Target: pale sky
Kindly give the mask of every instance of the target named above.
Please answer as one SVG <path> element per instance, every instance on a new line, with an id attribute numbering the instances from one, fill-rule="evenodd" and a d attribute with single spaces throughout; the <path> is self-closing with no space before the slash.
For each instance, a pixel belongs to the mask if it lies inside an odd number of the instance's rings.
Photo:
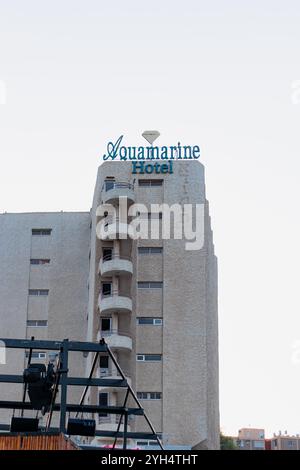
<path id="1" fill-rule="evenodd" d="M 108 141 L 124 133 L 128 146 L 144 142 L 140 134 L 147 129 L 158 129 L 161 134 L 158 145 L 171 145 L 177 142 L 199 145 L 206 170 L 207 194 L 210 204 L 216 250 L 219 260 L 220 393 L 221 427 L 225 433 L 236 434 L 240 426 L 264 427 L 269 435 L 280 430 L 300 434 L 300 305 L 298 268 L 300 263 L 299 240 L 300 107 L 300 1 L 256 0 L 251 1 L 231 0 L 153 0 L 149 2 L 138 0 L 64 0 L 47 2 L 39 0 L 0 0 L 0 212 L 68 210 L 90 210 L 97 168 Z"/>

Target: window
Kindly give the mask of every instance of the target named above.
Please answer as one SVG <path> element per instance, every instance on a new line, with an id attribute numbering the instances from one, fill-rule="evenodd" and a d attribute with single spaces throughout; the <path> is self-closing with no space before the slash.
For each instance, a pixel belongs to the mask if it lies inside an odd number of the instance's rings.
<path id="1" fill-rule="evenodd" d="M 294 444 L 292 440 L 288 440 L 288 447 L 293 447 L 293 443 Z"/>
<path id="2" fill-rule="evenodd" d="M 43 229 L 32 229 L 32 235 L 35 236 L 47 236 L 51 235 L 52 229 L 45 228 Z"/>
<path id="3" fill-rule="evenodd" d="M 50 264 L 50 259 L 30 259 L 30 264 L 33 265 L 41 265 Z"/>
<path id="4" fill-rule="evenodd" d="M 106 392 L 102 392 L 100 393 L 99 394 L 99 406 L 105 407 L 108 406 L 108 393 Z M 98 415 L 102 417 L 107 417 L 108 415 L 108 413 L 104 412 L 100 412 Z"/>
<path id="5" fill-rule="evenodd" d="M 163 184 L 163 180 L 161 179 L 139 179 L 138 182 L 139 186 L 141 187 L 145 187 L 162 186 Z"/>
<path id="6" fill-rule="evenodd" d="M 163 286 L 163 282 L 138 282 L 138 288 L 162 288 Z"/>
<path id="7" fill-rule="evenodd" d="M 161 398 L 161 392 L 137 392 L 137 396 L 139 399 L 148 400 L 160 400 Z"/>
<path id="8" fill-rule="evenodd" d="M 111 329 L 111 318 L 101 318 L 101 331 L 103 332 L 112 330 Z"/>
<path id="9" fill-rule="evenodd" d="M 163 250 L 163 248 L 161 247 L 139 247 L 138 249 L 138 253 L 142 255 L 155 254 L 161 254 Z"/>
<path id="10" fill-rule="evenodd" d="M 160 354 L 137 354 L 137 361 L 142 362 L 146 361 L 153 362 L 161 361 L 162 357 L 162 355 Z"/>
<path id="11" fill-rule="evenodd" d="M 264 440 L 260 440 L 262 441 L 254 441 L 254 448 L 263 449 L 264 449 L 265 445 Z"/>
<path id="12" fill-rule="evenodd" d="M 46 320 L 28 320 L 27 322 L 27 326 L 30 327 L 46 327 L 48 325 L 48 321 Z"/>
<path id="13" fill-rule="evenodd" d="M 107 179 L 106 179 L 104 184 L 105 188 L 106 192 L 107 191 L 114 188 L 115 182 L 115 178 L 113 177 L 107 177 Z"/>
<path id="14" fill-rule="evenodd" d="M 137 324 L 140 325 L 154 325 L 159 326 L 163 324 L 163 322 L 162 318 L 144 317 L 138 317 L 137 320 Z"/>
<path id="15" fill-rule="evenodd" d="M 46 352 L 41 352 L 33 351 L 31 357 L 33 359 L 46 359 Z M 25 357 L 28 358 L 29 356 L 29 351 L 26 351 L 25 353 Z"/>
<path id="16" fill-rule="evenodd" d="M 102 355 L 104 356 L 100 356 L 100 369 L 108 369 L 109 365 L 109 356 L 107 355 Z"/>
<path id="17" fill-rule="evenodd" d="M 112 248 L 103 248 L 102 255 L 104 260 L 107 261 L 112 260 L 113 251 Z"/>
<path id="18" fill-rule="evenodd" d="M 112 284 L 110 283 L 103 283 L 102 286 L 102 292 L 103 296 L 107 296 L 111 295 L 112 289 Z"/>
<path id="19" fill-rule="evenodd" d="M 29 295 L 32 296 L 48 296 L 49 292 L 49 290 L 47 289 L 29 289 Z"/>

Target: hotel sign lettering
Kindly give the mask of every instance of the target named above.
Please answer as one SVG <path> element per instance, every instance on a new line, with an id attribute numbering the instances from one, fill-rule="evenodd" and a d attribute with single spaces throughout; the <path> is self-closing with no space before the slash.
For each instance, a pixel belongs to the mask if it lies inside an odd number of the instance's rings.
<path id="1" fill-rule="evenodd" d="M 181 145 L 179 141 L 175 146 L 164 146 L 160 147 L 151 145 L 152 146 L 122 146 L 123 134 L 114 142 L 108 142 L 107 147 L 107 153 L 103 155 L 103 161 L 111 160 L 132 161 L 132 174 L 149 174 L 153 173 L 158 174 L 173 174 L 173 160 L 183 160 L 200 159 L 200 147 L 197 145 L 192 146 L 186 145 Z"/>

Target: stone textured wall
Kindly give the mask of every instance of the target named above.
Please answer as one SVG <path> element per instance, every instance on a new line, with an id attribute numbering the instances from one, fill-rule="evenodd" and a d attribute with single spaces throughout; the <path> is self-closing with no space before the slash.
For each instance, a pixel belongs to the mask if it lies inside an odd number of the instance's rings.
<path id="1" fill-rule="evenodd" d="M 118 358 L 130 373 L 135 391 L 151 391 L 162 392 L 162 400 L 154 401 L 142 400 L 142 404 L 159 432 L 163 432 L 168 444 L 179 444 L 194 447 L 201 443 L 203 448 L 219 448 L 218 361 L 217 290 L 217 262 L 214 253 L 207 202 L 205 198 L 204 168 L 198 161 L 186 162 L 175 161 L 173 175 L 131 175 L 131 162 L 105 162 L 99 169 L 92 213 L 95 214 L 96 206 L 101 200 L 101 188 L 106 177 L 114 176 L 116 181 L 135 182 L 136 202 L 146 204 L 154 203 L 181 204 L 192 203 L 205 204 L 205 243 L 200 251 L 186 251 L 185 240 L 153 240 L 149 239 L 132 241 L 132 258 L 134 266 L 131 290 L 133 310 L 128 319 L 128 329 L 133 339 L 133 352 L 126 353 L 127 363 L 122 352 L 118 352 Z M 91 278 L 95 292 L 90 292 L 90 336 L 98 314 L 96 298 L 100 288 L 99 277 L 91 267 Z M 147 317 L 163 317 L 163 326 L 136 325 L 136 316 Z M 138 178 L 164 179 L 163 187 L 138 187 Z M 138 246 L 163 246 L 163 254 L 139 255 L 137 250 Z M 137 281 L 163 281 L 163 289 L 137 289 Z M 152 354 L 162 354 L 162 362 L 136 362 L 136 354 Z M 102 241 L 93 238 L 92 253 L 96 253 L 96 267 L 101 255 Z M 131 429 L 146 430 L 145 422 L 137 417 L 131 424 Z M 93 223 L 95 228 L 96 219 L 93 215 Z M 121 404 L 121 393 L 118 400 Z"/>
<path id="2" fill-rule="evenodd" d="M 0 214 L 0 337 L 20 338 L 53 339 L 57 340 L 66 338 L 85 341 L 86 337 L 88 290 L 87 292 L 90 234 L 90 213 L 66 213 L 51 213 Z M 9 350 L 7 365 L 0 365 L 0 373 L 22 373 L 25 363 L 23 350 Z M 1 399 L 21 399 L 23 385 L 1 385 Z M 81 353 L 77 358 L 70 355 L 70 374 L 79 375 L 84 372 L 84 361 Z M 48 327 L 39 328 L 26 327 L 27 320 L 48 320 Z M 32 236 L 32 228 L 52 228 L 51 236 Z M 49 289 L 49 295 L 37 297 L 28 295 L 28 289 Z M 50 265 L 30 265 L 30 258 L 50 258 Z M 73 388 L 70 392 L 70 401 L 77 400 L 81 390 Z M 0 412 L 0 420 L 9 422 L 12 412 Z M 34 362 L 44 362 L 35 359 Z"/>

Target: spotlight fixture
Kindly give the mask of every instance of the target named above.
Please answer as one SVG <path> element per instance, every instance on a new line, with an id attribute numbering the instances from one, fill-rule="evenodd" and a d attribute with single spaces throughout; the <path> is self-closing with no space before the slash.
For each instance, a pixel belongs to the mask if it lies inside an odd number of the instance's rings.
<path id="1" fill-rule="evenodd" d="M 38 430 L 39 420 L 36 418 L 13 417 L 12 417 L 11 422 L 10 428 L 10 432 L 37 432 Z"/>
<path id="2" fill-rule="evenodd" d="M 67 430 L 67 434 L 72 435 L 91 436 L 95 436 L 96 423 L 95 420 L 89 419 L 85 419 L 69 418 L 68 423 Z"/>

